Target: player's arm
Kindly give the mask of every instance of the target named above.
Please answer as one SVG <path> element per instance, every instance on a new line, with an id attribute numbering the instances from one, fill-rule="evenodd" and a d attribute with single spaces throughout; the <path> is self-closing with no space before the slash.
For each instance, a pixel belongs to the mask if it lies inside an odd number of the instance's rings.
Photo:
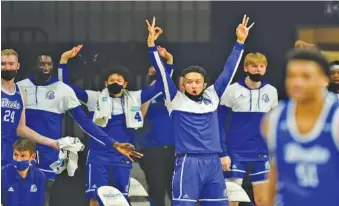
<path id="1" fill-rule="evenodd" d="M 61 56 L 58 69 L 58 80 L 63 82 L 71 87 L 74 91 L 78 99 L 84 103 L 87 103 L 88 101 L 88 97 L 87 92 L 83 89 L 72 84 L 71 83 L 69 79 L 68 65 L 67 64 L 69 59 L 70 59 L 76 56 L 81 49 L 82 47 L 82 45 L 77 45 L 79 46 L 74 47 L 70 50 L 63 53 Z"/>
<path id="2" fill-rule="evenodd" d="M 231 164 L 231 160 L 227 151 L 226 134 L 226 122 L 227 118 L 230 114 L 233 101 L 231 87 L 228 87 L 224 93 L 221 98 L 219 107 L 218 108 L 218 119 L 219 125 L 220 143 L 222 151 L 219 155 L 221 159 L 221 161 L 222 167 L 224 171 L 229 171 L 230 169 Z"/>
<path id="3" fill-rule="evenodd" d="M 26 126 L 25 110 L 25 106 L 23 106 L 23 108 L 19 122 L 18 126 L 16 131 L 18 136 L 29 139 L 37 143 L 51 147 L 58 150 L 59 149 L 59 145 L 57 140 L 53 140 L 53 139 L 43 136 Z M 27 95 L 25 90 L 21 89 L 21 93 L 24 105 L 26 104 L 26 95 Z"/>
<path id="4" fill-rule="evenodd" d="M 141 102 L 142 104 L 150 100 L 152 100 L 161 95 L 162 85 L 162 79 L 160 74 L 158 73 L 157 72 L 157 77 L 154 83 L 147 87 L 141 90 Z M 166 60 L 166 64 L 164 64 L 166 71 L 166 75 L 169 75 L 170 80 L 173 74 L 173 57 L 166 49 L 159 46 L 158 47 L 157 49 L 160 56 L 161 57 Z"/>
<path id="5" fill-rule="evenodd" d="M 215 82 L 214 83 L 214 88 L 219 97 L 220 98 L 224 92 L 227 86 L 230 84 L 233 77 L 241 60 L 241 59 L 243 52 L 244 44 L 247 37 L 250 29 L 253 25 L 254 23 L 247 27 L 249 19 L 246 15 L 243 18 L 242 23 L 236 28 L 237 41 L 233 48 L 231 53 L 228 58 L 225 64 L 222 72 Z"/>
<path id="6" fill-rule="evenodd" d="M 172 80 L 170 76 L 166 71 L 166 69 L 161 59 L 159 54 L 158 49 L 155 44 L 155 41 L 162 32 L 162 31 L 159 27 L 155 27 L 155 19 L 153 16 L 153 21 L 151 26 L 147 20 L 146 21 L 148 28 L 149 33 L 147 43 L 149 50 L 149 56 L 151 60 L 152 64 L 156 70 L 157 74 L 157 78 L 161 79 L 160 83 L 162 91 L 166 101 L 172 101 L 178 91 L 175 84 Z"/>
<path id="7" fill-rule="evenodd" d="M 263 118 L 261 122 L 261 133 L 267 142 L 268 147 L 271 154 L 270 169 L 268 177 L 268 194 L 267 192 L 268 197 L 267 198 L 268 202 L 268 206 L 274 206 L 274 203 L 276 195 L 276 187 L 277 181 L 276 177 L 277 175 L 275 159 L 275 154 L 274 156 L 275 148 L 275 139 L 276 138 L 272 137 L 272 132 L 270 128 L 270 124 L 274 124 L 276 118 L 271 118 L 272 115 L 276 116 L 277 114 L 277 109 L 276 109 L 271 112 L 267 113 Z M 274 121 L 273 123 L 271 122 Z"/>
<path id="8" fill-rule="evenodd" d="M 129 158 L 132 161 L 131 155 L 139 158 L 143 155 L 137 152 L 136 153 L 134 146 L 128 143 L 120 143 L 113 138 L 109 136 L 98 127 L 85 113 L 81 107 L 79 102 L 74 94 L 73 90 L 69 89 L 68 94 L 64 98 L 64 102 L 65 110 L 68 111 L 71 116 L 78 124 L 83 131 L 96 141 L 101 144 L 110 148 L 114 147 L 116 149 L 122 154 Z"/>

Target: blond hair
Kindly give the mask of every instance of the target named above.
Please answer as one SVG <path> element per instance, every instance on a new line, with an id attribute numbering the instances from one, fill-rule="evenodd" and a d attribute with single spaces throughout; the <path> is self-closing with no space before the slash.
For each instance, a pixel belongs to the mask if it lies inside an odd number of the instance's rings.
<path id="1" fill-rule="evenodd" d="M 13 55 L 17 57 L 18 60 L 19 58 L 19 56 L 17 52 L 13 49 L 5 49 L 1 51 L 1 56 L 8 56 Z"/>
<path id="2" fill-rule="evenodd" d="M 255 64 L 259 64 L 261 63 L 266 65 L 266 67 L 268 63 L 267 60 L 266 56 L 261 53 L 257 52 L 253 53 L 251 53 L 247 54 L 244 60 L 244 66 L 252 65 Z"/>

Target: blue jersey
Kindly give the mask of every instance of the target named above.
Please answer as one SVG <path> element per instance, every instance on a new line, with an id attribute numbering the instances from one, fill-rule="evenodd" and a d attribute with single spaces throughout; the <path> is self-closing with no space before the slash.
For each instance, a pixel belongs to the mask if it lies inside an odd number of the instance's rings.
<path id="1" fill-rule="evenodd" d="M 162 78 L 162 91 L 166 100 L 166 105 L 170 115 L 174 132 L 176 153 L 210 153 L 212 154 L 221 153 L 218 120 L 217 110 L 221 96 L 231 81 L 232 78 L 241 59 L 243 51 L 243 44 L 236 43 L 225 65 L 222 73 L 215 82 L 215 83 L 204 90 L 200 101 L 197 102 L 190 99 L 185 94 L 178 91 L 174 83 L 171 79 L 168 73 L 166 73 L 165 68 L 161 60 L 156 47 L 149 47 L 149 54 L 153 65 Z"/>
<path id="2" fill-rule="evenodd" d="M 140 143 L 141 147 L 159 147 L 163 146 L 174 145 L 174 138 L 172 126 L 172 123 L 169 117 L 167 109 L 165 105 L 164 96 L 161 94 L 155 99 L 151 101 L 146 117 L 148 121 L 149 125 L 149 131 L 141 139 Z"/>
<path id="3" fill-rule="evenodd" d="M 22 111 L 24 106 L 21 94 L 18 86 L 15 83 L 15 90 L 13 93 L 9 93 L 3 90 L 1 92 L 1 128 L 2 126 L 1 135 L 1 158 L 2 162 L 11 162 L 13 158 L 13 152 L 12 148 L 14 143 L 18 138 L 16 133 L 19 122 L 21 117 Z"/>
<path id="4" fill-rule="evenodd" d="M 268 158 L 268 151 L 266 143 L 260 132 L 260 120 L 265 113 L 278 105 L 278 96 L 276 88 L 269 84 L 264 82 L 263 81 L 258 89 L 250 89 L 245 83 L 245 77 L 239 81 L 229 86 L 226 90 L 221 99 L 218 115 L 219 115 L 220 136 L 226 136 L 227 140 L 227 146 L 228 152 L 231 157 L 231 159 L 239 161 L 262 161 Z M 229 118 L 228 126 L 226 129 L 226 119 Z M 222 146 L 226 147 L 226 141 Z"/>
<path id="5" fill-rule="evenodd" d="M 26 114 L 26 125 L 40 134 L 56 140 L 62 137 L 62 119 L 67 111 L 86 133 L 105 148 L 107 147 L 113 150 L 113 144 L 115 141 L 113 138 L 108 136 L 103 132 L 89 119 L 81 108 L 80 103 L 72 89 L 67 85 L 53 77 L 44 85 L 36 85 L 33 76 L 16 83 L 21 87 L 27 91 Z M 37 147 L 38 152 L 37 155 L 37 159 L 40 169 L 46 173 L 46 179 L 54 179 L 54 172 L 48 166 L 58 159 L 58 151 L 47 146 L 38 144 Z"/>
<path id="6" fill-rule="evenodd" d="M 131 128 L 127 128 L 126 123 L 125 107 L 126 103 L 123 96 L 121 97 L 110 97 L 112 108 L 111 118 L 108 121 L 107 125 L 101 128 L 105 133 L 116 138 L 117 141 L 122 142 L 126 142 L 134 144 L 134 137 L 137 129 Z M 103 148 L 102 147 L 99 142 L 92 138 L 89 142 L 88 163 L 98 163 L 110 165 L 116 165 L 128 167 L 132 167 L 132 162 L 128 158 L 116 151 L 111 149 Z M 97 110 L 99 97 L 101 92 L 99 91 L 85 90 L 74 85 L 70 84 L 68 74 L 68 69 L 66 64 L 60 64 L 59 66 L 60 74 L 59 79 L 61 79 L 71 87 L 74 91 L 78 99 L 82 101 L 87 107 L 89 111 L 89 116 L 92 118 L 96 110 Z M 142 104 L 148 101 L 156 96 L 160 91 L 160 87 L 158 82 L 153 85 L 138 91 L 127 91 L 129 95 L 138 102 Z M 169 67 L 171 70 L 172 68 L 170 65 Z"/>
<path id="7" fill-rule="evenodd" d="M 276 205 L 295 205 L 300 203 L 307 206 L 330 205 L 336 205 L 339 201 L 338 190 L 339 192 L 339 109 L 339 104 L 334 102 L 333 98 L 328 97 L 320 115 L 312 130 L 307 134 L 299 134 L 295 117 L 295 103 L 291 101 L 287 101 L 286 103 L 281 105 L 268 116 L 268 121 L 270 125 L 268 133 L 269 146 L 273 151 L 277 168 L 277 181 L 278 189 L 276 199 Z"/>
<path id="8" fill-rule="evenodd" d="M 45 187 L 46 179 L 44 175 L 38 168 L 34 167 L 30 167 L 27 175 L 24 179 L 21 177 L 16 169 L 12 164 L 10 164 L 1 168 L 1 204 L 8 206 L 43 206 L 45 198 Z"/>

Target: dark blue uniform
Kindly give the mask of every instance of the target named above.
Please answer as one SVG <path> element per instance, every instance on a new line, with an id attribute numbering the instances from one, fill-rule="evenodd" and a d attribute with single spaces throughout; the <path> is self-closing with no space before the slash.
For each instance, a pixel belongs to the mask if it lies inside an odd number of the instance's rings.
<path id="1" fill-rule="evenodd" d="M 13 150 L 12 148 L 14 143 L 18 138 L 16 132 L 21 116 L 23 108 L 23 102 L 19 87 L 15 84 L 15 91 L 12 93 L 5 92 L 3 89 L 1 92 L 1 124 L 2 128 L 1 133 L 1 167 L 12 162 L 13 156 Z"/>
<path id="2" fill-rule="evenodd" d="M 1 173 L 1 204 L 8 206 L 44 206 L 45 186 L 45 177 L 43 173 L 39 169 L 34 167 L 30 167 L 28 173 L 27 177 L 24 179 L 21 177 L 15 167 L 11 164 L 10 164 L 3 167 Z"/>

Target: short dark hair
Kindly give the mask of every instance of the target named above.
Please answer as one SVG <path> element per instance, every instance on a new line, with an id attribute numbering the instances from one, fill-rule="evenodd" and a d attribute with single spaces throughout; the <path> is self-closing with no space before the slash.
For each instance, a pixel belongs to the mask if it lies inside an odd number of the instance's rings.
<path id="1" fill-rule="evenodd" d="M 321 53 L 319 50 L 310 48 L 295 48 L 297 49 L 292 49 L 287 55 L 287 62 L 294 60 L 301 60 L 312 61 L 318 64 L 321 68 L 325 75 L 326 74 L 328 76 L 330 72 L 329 65 L 329 64 L 326 58 Z"/>
<path id="2" fill-rule="evenodd" d="M 193 72 L 201 74 L 204 78 L 205 79 L 206 79 L 207 73 L 205 69 L 202 67 L 193 65 L 191 66 L 190 66 L 182 71 L 181 76 L 183 77 L 187 74 Z"/>
<path id="3" fill-rule="evenodd" d="M 14 144 L 13 145 L 13 150 L 22 151 L 28 151 L 32 154 L 36 153 L 36 143 L 26 138 L 21 138 L 17 140 L 16 140 Z"/>
<path id="4" fill-rule="evenodd" d="M 117 74 L 123 77 L 126 82 L 129 82 L 129 79 L 130 73 L 128 68 L 124 66 L 116 64 L 112 64 L 114 65 L 110 65 L 104 73 L 102 77 L 103 80 L 106 81 L 108 80 L 109 76 L 111 76 L 113 74 Z"/>

